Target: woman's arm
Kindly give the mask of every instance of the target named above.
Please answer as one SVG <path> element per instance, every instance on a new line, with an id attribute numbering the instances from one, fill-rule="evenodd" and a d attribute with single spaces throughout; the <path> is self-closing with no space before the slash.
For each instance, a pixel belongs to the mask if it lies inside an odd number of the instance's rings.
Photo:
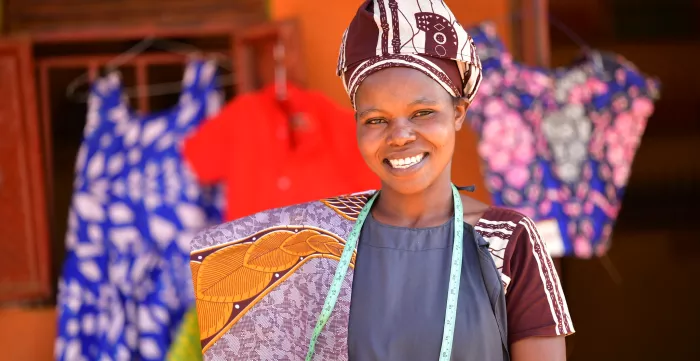
<path id="1" fill-rule="evenodd" d="M 509 349 L 514 361 L 528 361 L 532 360 L 559 361 L 565 360 L 565 347 L 564 336 L 574 333 L 574 329 L 560 282 L 553 263 L 547 251 L 546 241 L 541 238 L 533 221 L 519 213 L 503 209 L 491 209 L 484 216 L 489 222 L 479 223 L 476 228 L 489 242 L 496 266 L 501 270 L 505 289 Z"/>
<path id="2" fill-rule="evenodd" d="M 529 337 L 516 342 L 511 345 L 511 361 L 566 361 L 565 336 L 555 336 L 553 337 Z"/>

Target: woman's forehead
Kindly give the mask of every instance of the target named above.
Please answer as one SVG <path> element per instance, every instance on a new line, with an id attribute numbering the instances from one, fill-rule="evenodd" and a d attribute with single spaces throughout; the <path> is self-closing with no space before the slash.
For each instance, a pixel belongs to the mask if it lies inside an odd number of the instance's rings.
<path id="1" fill-rule="evenodd" d="M 451 98 L 448 92 L 438 83 L 425 74 L 415 69 L 398 67 L 394 67 L 378 71 L 368 76 L 358 88 L 356 101 L 358 108 L 364 103 L 390 100 L 407 104 L 416 103 L 433 103 L 445 100 Z"/>

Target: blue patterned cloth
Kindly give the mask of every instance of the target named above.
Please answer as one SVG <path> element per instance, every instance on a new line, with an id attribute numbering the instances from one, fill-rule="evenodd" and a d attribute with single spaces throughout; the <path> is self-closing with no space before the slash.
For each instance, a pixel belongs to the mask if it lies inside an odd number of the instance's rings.
<path id="1" fill-rule="evenodd" d="M 221 197 L 216 190 L 202 189 L 182 159 L 180 149 L 183 138 L 191 132 L 205 119 L 221 108 L 221 97 L 215 86 L 216 64 L 198 61 L 187 65 L 183 82 L 183 91 L 178 104 L 170 110 L 145 116 L 139 115 L 129 109 L 118 74 L 113 74 L 97 81 L 93 86 L 88 105 L 88 117 L 76 165 L 76 174 L 66 242 L 67 253 L 59 285 L 58 302 L 58 335 L 55 350 L 57 360 L 73 361 L 88 360 L 163 360 L 185 314 L 193 304 L 192 280 L 188 260 L 193 235 L 210 224 L 221 222 Z"/>
<path id="2" fill-rule="evenodd" d="M 568 66 L 549 70 L 517 63 L 497 36 L 494 25 L 487 23 L 469 30 L 483 65 L 483 77 L 478 96 L 468 110 L 468 118 L 473 128 L 479 135 L 479 153 L 483 160 L 486 183 L 492 194 L 495 205 L 515 209 L 534 219 L 553 256 L 572 256 L 583 258 L 603 255 L 609 248 L 612 231 L 619 212 L 635 155 L 659 94 L 659 82 L 643 74 L 632 64 L 619 55 L 590 51 Z"/>

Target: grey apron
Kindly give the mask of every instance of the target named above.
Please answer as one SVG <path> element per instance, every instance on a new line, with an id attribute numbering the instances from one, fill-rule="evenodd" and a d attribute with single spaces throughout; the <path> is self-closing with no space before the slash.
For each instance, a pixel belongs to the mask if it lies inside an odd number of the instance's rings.
<path id="1" fill-rule="evenodd" d="M 358 246 L 351 301 L 348 342 L 350 361 L 428 361 L 437 359 L 441 346 L 454 232 L 453 220 L 439 226 L 419 229 L 399 227 L 382 224 L 369 215 L 363 227 Z M 499 275 L 488 249 L 488 243 L 468 224 L 464 223 L 464 251 L 452 361 L 508 361 L 505 298 Z"/>

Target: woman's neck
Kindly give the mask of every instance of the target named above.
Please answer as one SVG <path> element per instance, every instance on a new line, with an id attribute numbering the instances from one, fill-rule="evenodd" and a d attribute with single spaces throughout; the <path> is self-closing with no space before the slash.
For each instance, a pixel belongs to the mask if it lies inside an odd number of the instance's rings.
<path id="1" fill-rule="evenodd" d="M 422 192 L 414 194 L 402 194 L 397 192 L 389 187 L 383 187 L 378 200 L 372 211 L 373 217 L 383 223 L 395 226 L 403 227 L 420 228 L 437 226 L 445 223 L 453 216 L 454 208 L 452 190 L 452 185 L 448 177 L 448 181 L 437 182 Z"/>

